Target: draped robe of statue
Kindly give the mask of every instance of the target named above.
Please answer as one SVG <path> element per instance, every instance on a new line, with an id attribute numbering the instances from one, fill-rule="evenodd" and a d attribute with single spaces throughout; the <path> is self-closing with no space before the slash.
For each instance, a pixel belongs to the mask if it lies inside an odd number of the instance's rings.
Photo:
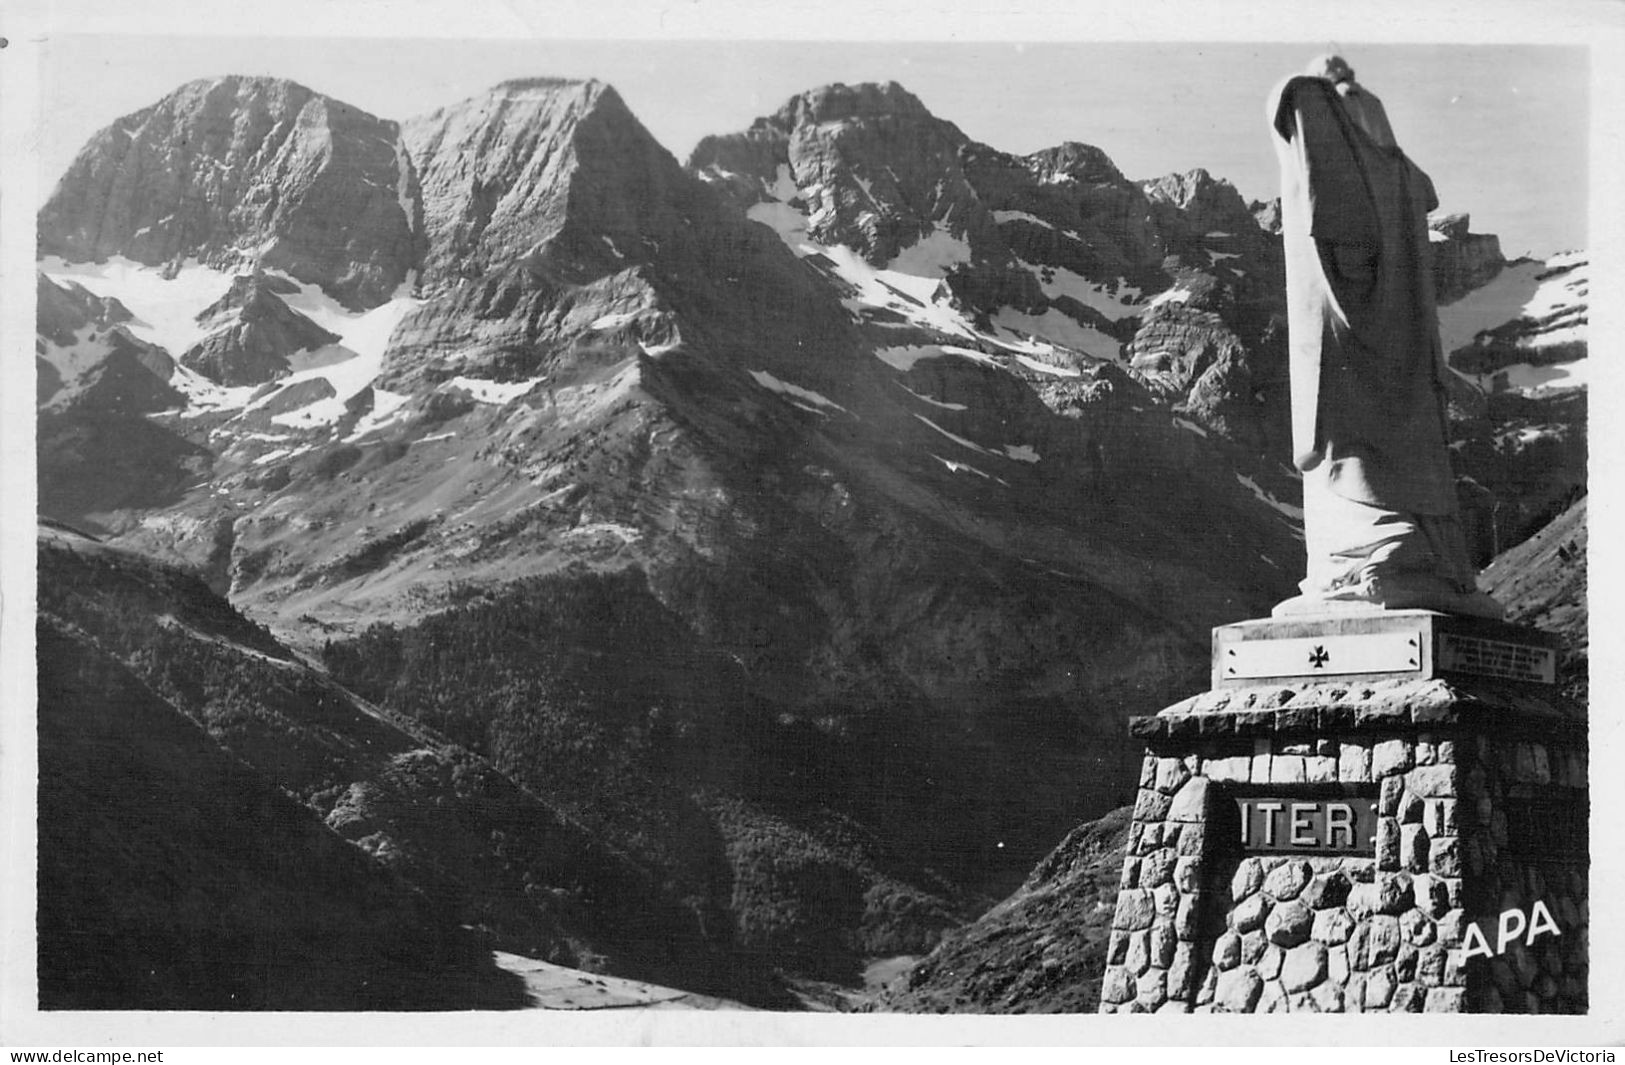
<path id="1" fill-rule="evenodd" d="M 1397 146 L 1380 101 L 1351 81 L 1305 76 L 1288 79 L 1272 95 L 1269 113 L 1281 171 L 1283 244 L 1286 258 L 1294 462 L 1303 474 L 1308 565 L 1300 596 L 1276 607 L 1277 614 L 1365 608 L 1415 608 L 1498 616 L 1501 607 L 1475 590 L 1475 573 L 1467 556 L 1448 450 L 1445 375 L 1432 288 L 1427 213 L 1438 205 L 1431 181 Z"/>

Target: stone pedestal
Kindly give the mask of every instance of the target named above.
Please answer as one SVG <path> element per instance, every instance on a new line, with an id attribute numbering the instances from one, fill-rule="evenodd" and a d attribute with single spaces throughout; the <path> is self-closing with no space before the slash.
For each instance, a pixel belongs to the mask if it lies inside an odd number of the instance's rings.
<path id="1" fill-rule="evenodd" d="M 1101 999 L 1101 1012 L 1585 1012 L 1587 1004 L 1587 737 L 1583 710 L 1562 699 L 1555 686 L 1555 647 L 1547 637 L 1515 626 L 1416 611 L 1248 622 L 1214 630 L 1214 688 L 1130 725 L 1147 746 L 1114 918 Z"/>

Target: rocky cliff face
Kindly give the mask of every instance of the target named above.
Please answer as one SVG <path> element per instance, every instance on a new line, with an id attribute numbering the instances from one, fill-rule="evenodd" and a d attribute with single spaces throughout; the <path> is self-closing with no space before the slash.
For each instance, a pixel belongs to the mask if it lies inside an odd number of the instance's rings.
<path id="1" fill-rule="evenodd" d="M 815 263 L 831 261 L 823 247 L 849 248 L 882 273 L 917 280 L 914 303 L 953 312 L 933 315 L 904 308 L 903 320 L 870 314 L 859 321 L 877 343 L 902 343 L 901 325 L 916 339 L 949 323 L 944 340 L 958 344 L 966 333 L 992 344 L 1023 344 L 1054 370 L 1039 391 L 1055 410 L 1073 409 L 1105 365 L 1128 365 L 1130 387 L 1184 413 L 1204 429 L 1263 452 L 1280 433 L 1285 364 L 1273 321 L 1280 313 L 1280 250 L 1231 186 L 1200 170 L 1146 182 L 1128 181 L 1098 148 L 1073 142 L 1020 158 L 971 141 L 896 85 L 828 88 L 797 97 L 741 134 L 708 138 L 697 147 L 689 167 L 781 234 L 788 246 Z M 834 273 L 851 281 L 837 254 Z"/>
<path id="2" fill-rule="evenodd" d="M 1498 236 L 1470 233 L 1470 216 L 1462 212 L 1430 219 L 1430 244 L 1433 255 L 1434 279 L 1436 299 L 1442 304 L 1452 303 L 1492 281 L 1506 263 L 1501 253 Z"/>
<path id="3" fill-rule="evenodd" d="M 118 254 L 154 267 L 192 257 L 226 268 L 246 257 L 329 289 L 348 306 L 371 306 L 383 301 L 402 283 L 413 261 L 412 220 L 405 209 L 412 175 L 397 141 L 396 126 L 286 80 L 229 77 L 191 82 L 149 108 L 126 116 L 94 136 L 74 161 L 39 216 L 40 253 L 81 262 Z"/>
<path id="4" fill-rule="evenodd" d="M 426 250 L 422 280 L 430 289 L 463 277 L 478 278 L 538 252 L 561 235 L 571 217 L 571 199 L 587 194 L 575 140 L 582 124 L 603 108 L 613 120 L 633 121 L 611 88 L 600 83 L 539 79 L 504 83 L 488 93 L 405 122 L 402 139 L 417 164 Z"/>
<path id="5" fill-rule="evenodd" d="M 833 298 L 772 241 L 688 175 L 644 129 L 612 89 L 602 83 L 535 80 L 503 84 L 489 93 L 406 123 L 403 138 L 422 176 L 425 253 L 421 283 L 429 301 L 411 312 L 399 328 L 384 384 L 404 383 L 430 366 L 456 367 L 497 381 L 539 377 L 560 363 L 612 363 L 670 351 L 686 339 L 698 350 L 749 350 L 763 367 L 851 347 L 851 338 Z"/>
<path id="6" fill-rule="evenodd" d="M 831 85 L 794 97 L 774 115 L 760 119 L 744 134 L 706 138 L 696 148 L 689 166 L 718 175 L 774 180 L 778 166 L 787 166 L 803 196 L 809 218 L 808 233 L 823 243 L 849 246 L 876 265 L 887 263 L 931 233 L 939 221 L 957 236 L 990 229 L 991 221 L 969 184 L 959 157 L 966 140 L 956 127 L 931 115 L 916 97 L 895 82 L 855 86 Z"/>
<path id="7" fill-rule="evenodd" d="M 1490 282 L 1440 309 L 1441 333 L 1449 364 L 1456 370 L 1461 387 L 1476 401 L 1459 409 L 1454 428 L 1465 512 L 1478 558 L 1489 559 L 1524 540 L 1562 512 L 1586 486 L 1589 364 L 1587 334 L 1590 266 L 1584 253 L 1565 253 L 1544 261 L 1521 260 L 1504 265 Z"/>

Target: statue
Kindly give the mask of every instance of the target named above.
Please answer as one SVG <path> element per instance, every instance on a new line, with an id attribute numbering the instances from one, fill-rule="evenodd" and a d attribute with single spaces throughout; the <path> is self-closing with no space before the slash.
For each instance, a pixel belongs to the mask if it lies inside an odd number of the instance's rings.
<path id="1" fill-rule="evenodd" d="M 1275 607 L 1275 615 L 1412 608 L 1501 617 L 1500 604 L 1476 590 L 1474 569 L 1468 559 L 1448 451 L 1445 376 L 1430 270 L 1427 215 L 1438 204 L 1430 179 L 1399 149 L 1380 100 L 1355 82 L 1353 72 L 1339 56 L 1324 56 L 1311 64 L 1308 74 L 1287 79 L 1271 96 L 1269 116 L 1282 175 L 1282 234 L 1286 261 L 1294 463 L 1302 471 L 1308 564 L 1300 595 Z"/>

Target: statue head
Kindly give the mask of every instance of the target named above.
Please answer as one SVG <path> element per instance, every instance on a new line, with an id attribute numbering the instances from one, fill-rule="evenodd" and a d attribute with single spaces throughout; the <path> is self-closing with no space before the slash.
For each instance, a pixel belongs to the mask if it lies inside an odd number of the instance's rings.
<path id="1" fill-rule="evenodd" d="M 1342 57 L 1335 54 L 1328 53 L 1316 57 L 1308 64 L 1305 73 L 1313 77 L 1322 78 L 1336 84 L 1354 81 L 1354 72 Z"/>

